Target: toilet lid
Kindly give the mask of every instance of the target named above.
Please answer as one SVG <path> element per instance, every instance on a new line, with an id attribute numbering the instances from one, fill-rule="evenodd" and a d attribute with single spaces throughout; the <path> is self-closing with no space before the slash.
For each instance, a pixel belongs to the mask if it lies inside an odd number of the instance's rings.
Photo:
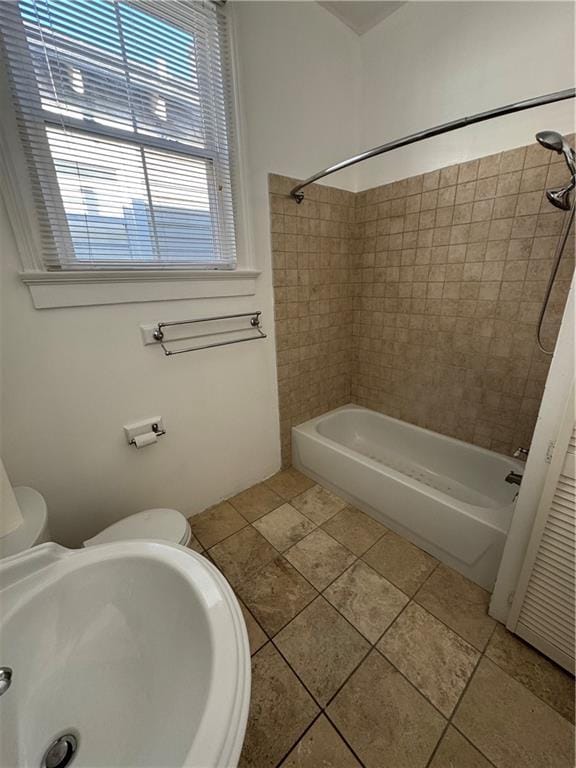
<path id="1" fill-rule="evenodd" d="M 124 540 L 133 539 L 166 540 L 176 544 L 185 543 L 188 537 L 189 525 L 185 517 L 177 510 L 157 508 L 143 511 L 129 516 L 108 527 L 92 538 L 84 542 L 85 546 L 107 543 Z"/>

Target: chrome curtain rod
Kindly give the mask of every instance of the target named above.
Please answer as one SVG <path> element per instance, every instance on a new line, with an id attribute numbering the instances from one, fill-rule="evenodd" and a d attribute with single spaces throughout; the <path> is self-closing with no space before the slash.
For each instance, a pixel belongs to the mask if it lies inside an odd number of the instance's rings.
<path id="1" fill-rule="evenodd" d="M 385 144 L 359 154 L 320 171 L 294 187 L 290 192 L 290 196 L 299 204 L 304 198 L 303 188 L 329 175 L 371 158 L 420 141 L 494 118 L 576 97 L 576 89 L 572 88 L 531 99 L 525 100 L 442 124 Z"/>

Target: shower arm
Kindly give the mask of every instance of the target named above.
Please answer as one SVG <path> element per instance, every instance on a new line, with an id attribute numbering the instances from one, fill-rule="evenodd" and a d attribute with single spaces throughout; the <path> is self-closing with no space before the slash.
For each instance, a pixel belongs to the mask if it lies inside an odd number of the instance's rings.
<path id="1" fill-rule="evenodd" d="M 571 88 L 531 99 L 525 100 L 442 124 L 387 143 L 342 161 L 315 174 L 297 185 L 290 191 L 290 195 L 298 204 L 302 202 L 304 198 L 303 188 L 327 176 L 363 161 L 411 144 L 471 125 L 529 109 L 569 99 L 576 97 L 576 89 Z"/>

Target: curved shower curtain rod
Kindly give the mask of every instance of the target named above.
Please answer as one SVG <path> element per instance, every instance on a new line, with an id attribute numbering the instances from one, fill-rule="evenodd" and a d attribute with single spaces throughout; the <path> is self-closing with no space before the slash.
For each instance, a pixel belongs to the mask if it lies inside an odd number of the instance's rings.
<path id="1" fill-rule="evenodd" d="M 295 186 L 290 192 L 290 196 L 299 204 L 304 198 L 303 188 L 331 174 L 349 167 L 363 161 L 399 148 L 470 125 L 494 118 L 576 97 L 576 89 L 572 88 L 531 99 L 525 100 L 483 112 L 439 125 L 377 147 L 340 162 L 317 173 Z"/>

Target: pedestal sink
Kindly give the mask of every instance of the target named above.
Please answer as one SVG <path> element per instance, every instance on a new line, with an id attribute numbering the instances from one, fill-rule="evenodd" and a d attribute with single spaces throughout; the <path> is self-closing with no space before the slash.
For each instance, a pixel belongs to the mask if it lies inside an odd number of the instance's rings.
<path id="1" fill-rule="evenodd" d="M 196 768 L 230 768 L 238 764 L 248 712 L 250 688 L 250 657 L 245 624 L 237 601 L 225 579 L 206 558 L 182 547 L 158 542 L 128 541 L 71 551 L 50 542 L 0 562 L 0 665 L 5 671 L 0 698 L 0 765 L 4 768 L 97 768 L 155 768 L 189 766 Z"/>

